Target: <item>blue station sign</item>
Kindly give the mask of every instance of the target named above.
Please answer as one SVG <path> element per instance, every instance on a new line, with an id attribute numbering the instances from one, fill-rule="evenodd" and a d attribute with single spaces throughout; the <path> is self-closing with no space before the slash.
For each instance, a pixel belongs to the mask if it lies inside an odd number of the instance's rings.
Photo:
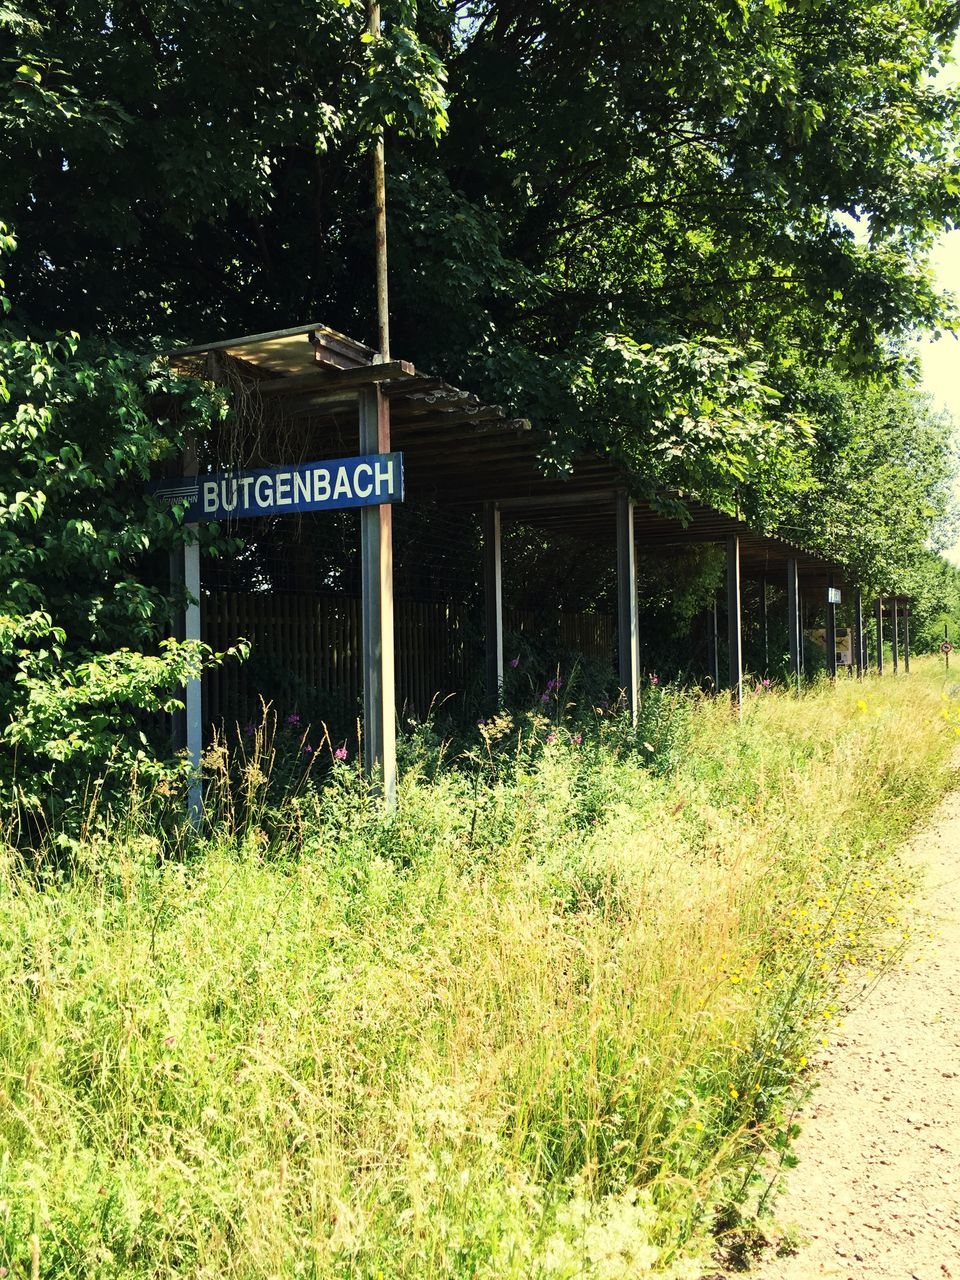
<path id="1" fill-rule="evenodd" d="M 149 489 L 154 497 L 171 505 L 183 506 L 185 523 L 341 509 L 401 502 L 404 496 L 403 455 L 399 451 L 301 464 L 278 468 L 211 473 L 158 482 Z"/>

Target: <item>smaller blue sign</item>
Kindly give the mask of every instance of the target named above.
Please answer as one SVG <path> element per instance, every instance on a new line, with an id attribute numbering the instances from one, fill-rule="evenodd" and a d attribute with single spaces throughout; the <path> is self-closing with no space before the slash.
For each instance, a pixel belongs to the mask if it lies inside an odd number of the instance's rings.
<path id="1" fill-rule="evenodd" d="M 403 456 L 399 451 L 301 464 L 280 468 L 212 473 L 158 482 L 150 487 L 153 496 L 172 505 L 183 506 L 185 523 L 350 508 L 401 502 L 403 498 Z"/>

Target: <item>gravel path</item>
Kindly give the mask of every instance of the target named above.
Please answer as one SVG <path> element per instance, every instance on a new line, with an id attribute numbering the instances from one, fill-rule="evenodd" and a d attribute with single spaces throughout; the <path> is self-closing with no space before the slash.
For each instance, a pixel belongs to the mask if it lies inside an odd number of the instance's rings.
<path id="1" fill-rule="evenodd" d="M 829 1050 L 817 1088 L 806 1109 L 796 1150 L 800 1163 L 790 1174 L 775 1210 L 778 1223 L 802 1242 L 796 1255 L 759 1262 L 752 1274 L 766 1280 L 812 1280 L 820 1276 L 845 1280 L 960 1280 L 960 791 L 947 798 L 930 826 L 908 846 L 907 856 L 927 868 L 926 908 L 934 938 L 924 943 L 921 954 L 884 979 L 867 1000 L 845 1018 L 840 1038 Z"/>

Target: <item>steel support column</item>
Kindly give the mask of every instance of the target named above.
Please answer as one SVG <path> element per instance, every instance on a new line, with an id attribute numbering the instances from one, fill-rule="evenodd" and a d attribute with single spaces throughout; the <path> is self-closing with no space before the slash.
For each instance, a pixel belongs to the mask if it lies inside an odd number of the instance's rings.
<path id="1" fill-rule="evenodd" d="M 763 657 L 763 677 L 769 677 L 769 637 L 768 614 L 767 585 L 767 576 L 765 572 L 760 579 L 760 604 L 762 635 Z"/>
<path id="2" fill-rule="evenodd" d="M 637 720 L 639 709 L 639 631 L 637 574 L 634 532 L 634 501 L 625 493 L 618 493 L 616 497 L 618 634 L 619 678 L 633 722 Z"/>
<path id="3" fill-rule="evenodd" d="M 392 526 L 392 507 L 388 504 L 361 508 L 362 650 L 364 705 L 363 745 L 365 769 L 372 785 L 382 796 L 389 809 L 396 804 L 396 716 Z M 389 404 L 377 384 L 359 391 L 359 445 L 362 454 L 390 451 Z"/>
<path id="4" fill-rule="evenodd" d="M 787 560 L 787 621 L 790 675 L 798 691 L 801 684 L 801 638 L 797 562 L 794 557 Z"/>
<path id="5" fill-rule="evenodd" d="M 483 508 L 483 548 L 485 671 L 485 684 L 488 706 L 495 710 L 502 701 L 504 676 L 502 580 L 501 517 L 499 508 L 494 502 L 486 502 Z"/>
<path id="6" fill-rule="evenodd" d="M 187 795 L 188 816 L 195 826 L 202 818 L 202 790 L 201 773 L 203 721 L 202 692 L 202 678 L 199 672 L 196 677 L 188 679 L 183 689 L 183 711 L 175 713 L 173 719 L 173 744 L 175 750 L 186 752 L 190 767 L 190 778 Z M 180 589 L 185 597 L 184 607 L 175 625 L 175 638 L 185 641 L 201 641 L 200 601 L 201 583 L 199 527 L 196 523 L 184 526 L 185 541 L 182 547 L 171 553 L 170 562 L 171 587 Z M 181 469 L 183 476 L 196 476 L 198 472 L 196 443 L 191 439 L 186 443 L 181 455 Z"/>
<path id="7" fill-rule="evenodd" d="M 707 610 L 707 641 L 709 674 L 713 684 L 713 692 L 718 693 L 720 685 L 719 662 L 718 611 L 716 595 L 714 596 Z"/>
<path id="8" fill-rule="evenodd" d="M 859 586 L 855 589 L 854 598 L 854 628 L 853 645 L 857 676 L 862 677 L 865 670 L 865 634 L 863 616 L 862 590 Z"/>
<path id="9" fill-rule="evenodd" d="M 899 604 L 898 599 L 895 595 L 892 599 L 892 610 L 891 614 L 892 624 L 892 667 L 894 676 L 898 674 L 899 666 Z"/>
<path id="10" fill-rule="evenodd" d="M 830 574 L 828 580 L 828 594 L 826 618 L 826 631 L 825 635 L 826 647 L 827 671 L 832 679 L 836 679 L 837 673 L 837 643 L 836 604 L 829 598 L 829 593 L 834 587 L 834 575 Z"/>
<path id="11" fill-rule="evenodd" d="M 729 681 L 731 700 L 738 713 L 742 710 L 743 690 L 742 627 L 741 610 L 740 553 L 739 537 L 731 534 L 726 541 L 726 569 Z"/>

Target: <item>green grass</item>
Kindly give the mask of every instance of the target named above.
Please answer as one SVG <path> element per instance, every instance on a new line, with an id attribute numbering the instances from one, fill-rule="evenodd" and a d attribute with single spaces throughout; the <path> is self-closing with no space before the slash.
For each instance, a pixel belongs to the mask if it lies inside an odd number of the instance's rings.
<path id="1" fill-rule="evenodd" d="M 939 667 L 919 663 L 911 678 L 821 686 L 799 700 L 781 693 L 752 696 L 738 725 L 725 705 L 654 692 L 636 740 L 609 716 L 586 728 L 583 743 L 545 723 L 487 725 L 472 761 L 449 763 L 427 734 L 410 748 L 396 816 L 372 811 L 349 764 L 277 814 L 255 801 L 242 825 L 220 789 L 221 824 L 184 855 L 156 835 L 144 803 L 90 827 L 63 859 L 27 870 L 9 849 L 0 870 L 0 1262 L 12 1276 L 87 1277 L 546 1277 L 695 1276 L 713 1230 L 747 1194 L 757 1169 L 789 1148 L 791 1108 L 809 1073 L 804 1061 L 843 1005 L 904 945 L 908 883 L 895 846 L 943 793 L 954 730 L 944 723 Z M 258 794 L 260 763 L 240 786 Z"/>

